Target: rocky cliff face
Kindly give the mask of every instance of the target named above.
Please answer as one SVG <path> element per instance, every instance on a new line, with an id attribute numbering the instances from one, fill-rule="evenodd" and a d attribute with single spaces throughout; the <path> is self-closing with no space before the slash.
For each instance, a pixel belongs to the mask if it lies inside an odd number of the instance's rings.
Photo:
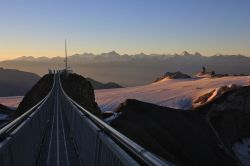
<path id="1" fill-rule="evenodd" d="M 215 129 L 218 133 L 224 144 L 227 148 L 231 150 L 231 148 L 234 142 L 246 137 L 250 137 L 250 86 L 239 88 L 234 90 L 227 92 L 218 98 L 211 102 L 197 109 L 199 112 L 203 113 L 208 122 L 210 122 Z"/>
<path id="2" fill-rule="evenodd" d="M 229 165 L 238 165 L 238 161 L 229 155 L 220 147 L 220 143 L 214 132 L 205 119 L 203 115 L 198 112 L 194 111 L 172 109 L 138 101 L 136 100 L 128 100 L 122 104 L 118 111 L 123 113 L 119 117 L 111 122 L 112 126 L 136 142 L 150 151 L 160 156 L 177 164 L 177 165 L 194 166 Z"/>
<path id="3" fill-rule="evenodd" d="M 176 110 L 134 100 L 129 100 L 121 105 L 118 111 L 123 113 L 111 123 L 111 125 L 144 147 L 162 157 L 181 165 L 239 165 L 240 162 L 231 147 L 236 143 L 250 137 L 250 86 L 246 87 L 238 87 L 225 92 L 210 102 L 200 107 L 193 110 Z M 244 144 L 242 149 L 249 149 L 249 145 Z M 245 152 L 249 156 L 249 150 Z"/>
<path id="4" fill-rule="evenodd" d="M 48 74 L 44 76 L 38 81 L 38 83 L 33 86 L 27 93 L 24 97 L 23 99 L 19 105 L 17 109 L 16 114 L 18 116 L 22 114 L 23 113 L 28 110 L 35 105 L 47 95 L 52 87 L 53 83 L 53 76 L 52 74 Z"/>
<path id="5" fill-rule="evenodd" d="M 67 77 L 64 75 L 61 76 L 61 80 L 63 88 L 65 91 L 69 96 L 70 97 L 84 108 L 86 109 L 97 116 L 101 117 L 101 112 L 96 102 L 95 103 L 95 98 L 93 86 L 91 84 L 87 79 L 79 75 L 75 74 L 69 74 Z"/>
<path id="6" fill-rule="evenodd" d="M 207 104 L 199 109 L 200 110 L 202 110 L 206 112 L 211 112 L 213 109 L 213 112 L 219 112 L 224 111 L 230 109 L 236 109 L 245 113 L 250 113 L 250 86 L 247 86 L 243 87 L 239 87 L 224 93 L 218 98 L 212 102 Z"/>

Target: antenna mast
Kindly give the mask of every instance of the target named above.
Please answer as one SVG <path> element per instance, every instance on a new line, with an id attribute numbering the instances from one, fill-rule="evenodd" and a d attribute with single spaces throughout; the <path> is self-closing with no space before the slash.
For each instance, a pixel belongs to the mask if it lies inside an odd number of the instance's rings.
<path id="1" fill-rule="evenodd" d="M 68 68 L 68 63 L 67 60 L 68 62 L 67 55 L 67 43 L 65 39 L 65 68 L 67 72 Z"/>

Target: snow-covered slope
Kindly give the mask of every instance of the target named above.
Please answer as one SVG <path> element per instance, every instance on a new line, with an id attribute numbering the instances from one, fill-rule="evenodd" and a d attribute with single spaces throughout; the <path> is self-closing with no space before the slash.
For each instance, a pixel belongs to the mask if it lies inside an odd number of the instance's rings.
<path id="1" fill-rule="evenodd" d="M 229 76 L 231 77 L 211 78 L 201 78 L 179 79 L 168 79 L 166 78 L 158 82 L 143 86 L 132 87 L 126 88 L 113 89 L 97 90 L 95 91 L 96 101 L 100 107 L 102 111 L 114 111 L 119 105 L 119 104 L 123 102 L 127 99 L 134 99 L 159 105 L 164 106 L 175 108 L 189 109 L 193 106 L 193 102 L 201 96 L 223 86 L 229 86 L 233 84 L 245 86 L 243 85 L 250 85 L 250 76 Z"/>

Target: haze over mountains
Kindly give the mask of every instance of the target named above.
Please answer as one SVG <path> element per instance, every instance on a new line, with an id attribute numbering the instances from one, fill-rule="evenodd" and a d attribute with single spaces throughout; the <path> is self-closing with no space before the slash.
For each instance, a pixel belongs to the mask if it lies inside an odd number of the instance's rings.
<path id="1" fill-rule="evenodd" d="M 1 68 L 0 66 L 0 97 L 15 96 L 22 96 L 26 94 L 32 87 L 34 85 L 39 81 L 41 77 L 38 75 L 34 73 L 30 72 L 26 72 L 18 70 L 13 69 L 9 69 Z M 105 89 L 116 88 L 120 88 L 121 86 L 115 83 L 111 82 L 106 83 L 102 83 L 91 78 L 87 78 L 91 83 L 94 89 Z M 0 101 L 5 101 L 3 100 L 5 99 L 1 100 L 0 98 Z"/>
<path id="2" fill-rule="evenodd" d="M 5 96 L 21 96 L 25 94 L 40 78 L 38 75 L 30 72 L 25 72 L 17 70 L 12 69 L 8 69 L 0 68 L 0 97 Z"/>
<path id="3" fill-rule="evenodd" d="M 184 52 L 181 54 L 153 54 L 147 55 L 142 53 L 134 55 L 121 55 L 113 51 L 112 52 L 95 55 L 91 53 L 76 54 L 68 57 L 70 67 L 76 72 L 87 77 L 94 78 L 102 82 L 108 82 L 113 81 L 123 86 L 132 86 L 146 84 L 154 81 L 156 77 L 160 76 L 167 71 L 171 72 L 180 71 L 191 75 L 200 71 L 202 66 L 206 66 L 207 70 L 213 70 L 217 73 L 238 74 L 250 74 L 250 58 L 242 55 L 224 55 L 204 56 L 199 53 L 192 53 Z M 11 60 L 1 61 L 0 66 L 34 72 L 40 75 L 47 73 L 47 68 L 64 68 L 64 57 L 56 57 L 52 58 L 42 57 L 35 58 L 31 56 L 27 56 Z"/>

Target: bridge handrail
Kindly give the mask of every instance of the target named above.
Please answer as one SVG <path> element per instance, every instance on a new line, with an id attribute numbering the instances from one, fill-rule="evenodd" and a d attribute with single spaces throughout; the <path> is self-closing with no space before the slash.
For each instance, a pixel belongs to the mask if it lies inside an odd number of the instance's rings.
<path id="1" fill-rule="evenodd" d="M 80 110 L 92 121 L 116 141 L 122 145 L 134 155 L 136 156 L 147 165 L 159 166 L 174 166 L 174 164 L 168 161 L 160 159 L 155 155 L 145 149 L 127 137 L 116 130 L 106 123 L 101 120 L 97 117 L 81 106 L 67 95 L 62 86 L 61 83 L 60 74 L 59 76 L 59 81 L 60 87 L 63 93 L 67 99 L 71 102 Z"/>
<path id="2" fill-rule="evenodd" d="M 53 88 L 54 90 L 55 82 L 55 74 L 53 74 L 54 76 L 53 81 L 53 85 L 50 91 L 44 98 L 31 108 L 20 116 L 15 119 L 7 124 L 3 127 L 0 130 L 0 138 L 4 138 L 5 137 L 18 126 L 30 115 L 40 106 L 47 101 L 47 100 L 52 92 Z"/>

